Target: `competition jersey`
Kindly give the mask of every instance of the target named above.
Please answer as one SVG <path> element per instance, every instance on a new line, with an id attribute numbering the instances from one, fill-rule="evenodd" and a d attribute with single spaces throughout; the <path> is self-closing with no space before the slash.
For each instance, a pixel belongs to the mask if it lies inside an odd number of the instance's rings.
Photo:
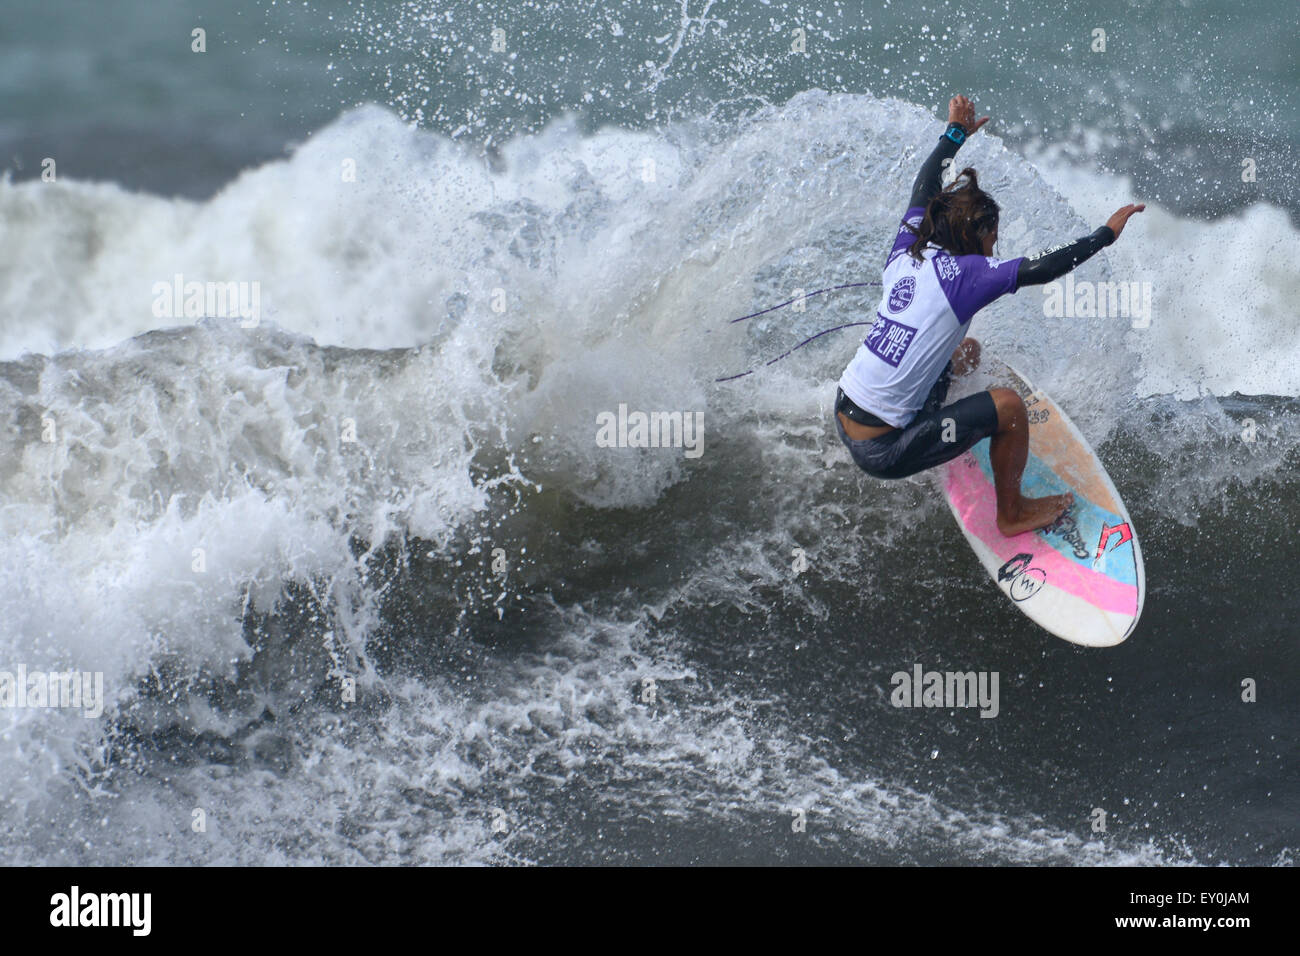
<path id="1" fill-rule="evenodd" d="M 895 427 L 906 427 L 916 415 L 963 337 L 974 314 L 1000 296 L 1016 292 L 1020 258 L 1004 260 L 978 255 L 954 256 L 932 245 L 925 249 L 921 263 L 905 252 L 916 238 L 905 224 L 919 225 L 925 210 L 921 207 L 908 208 L 883 270 L 883 290 L 873 326 L 839 381 L 840 388 L 855 404 Z"/>

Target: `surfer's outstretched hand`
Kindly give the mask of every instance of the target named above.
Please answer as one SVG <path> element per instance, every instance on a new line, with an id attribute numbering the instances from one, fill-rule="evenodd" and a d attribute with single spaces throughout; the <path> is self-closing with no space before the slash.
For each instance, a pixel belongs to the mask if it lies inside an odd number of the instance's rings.
<path id="1" fill-rule="evenodd" d="M 949 102 L 949 122 L 960 123 L 968 136 L 976 132 L 990 119 L 987 115 L 977 121 L 975 117 L 975 109 L 972 101 L 964 95 L 956 95 Z"/>
<path id="2" fill-rule="evenodd" d="M 1129 204 L 1116 211 L 1108 220 L 1106 224 L 1114 233 L 1117 240 L 1128 220 L 1133 214 L 1144 211 L 1146 204 Z"/>

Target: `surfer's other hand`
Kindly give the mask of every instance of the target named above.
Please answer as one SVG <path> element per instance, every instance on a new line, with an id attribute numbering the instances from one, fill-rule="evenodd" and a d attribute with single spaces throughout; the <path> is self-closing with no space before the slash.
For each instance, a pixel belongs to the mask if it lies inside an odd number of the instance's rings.
<path id="1" fill-rule="evenodd" d="M 1108 220 L 1106 224 L 1114 233 L 1117 240 L 1128 220 L 1133 214 L 1144 211 L 1146 204 L 1129 204 L 1116 211 Z"/>
<path id="2" fill-rule="evenodd" d="M 949 101 L 949 122 L 960 124 L 968 136 L 976 132 L 990 119 L 987 115 L 977 121 L 975 117 L 975 109 L 972 101 L 964 95 L 956 95 Z"/>

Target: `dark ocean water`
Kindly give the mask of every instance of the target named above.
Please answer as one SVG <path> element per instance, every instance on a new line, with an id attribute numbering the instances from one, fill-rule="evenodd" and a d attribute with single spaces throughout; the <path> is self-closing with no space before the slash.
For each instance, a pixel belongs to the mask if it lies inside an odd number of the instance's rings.
<path id="1" fill-rule="evenodd" d="M 8 863 L 1292 863 L 1298 844 L 1296 585 L 1300 395 L 1295 4 L 1162 3 L 933 5 L 687 4 L 539 5 L 191 3 L 10 3 L 0 44 L 0 156 L 11 176 L 0 188 L 0 669 L 101 671 L 108 703 L 102 719 L 37 708 L 0 710 L 0 813 Z M 857 340 L 851 331 L 824 337 L 754 376 L 717 383 L 874 308 L 872 289 L 845 290 L 735 326 L 727 320 L 829 285 L 875 280 L 915 170 L 958 90 L 995 118 L 962 152 L 1004 205 L 1003 255 L 1022 254 L 1089 231 L 1131 197 L 1152 205 L 1079 279 L 1151 282 L 1152 321 L 1050 318 L 1029 290 L 980 313 L 972 333 L 1053 394 L 1099 451 L 1139 530 L 1149 586 L 1142 623 L 1123 646 L 1093 651 L 1053 639 L 997 595 L 928 478 L 881 484 L 856 471 L 830 427 L 828 401 Z M 891 707 L 891 675 L 914 667 L 999 673 L 999 712 Z M 602 448 L 597 417 L 620 407 L 703 413 L 704 450 Z M 258 284 L 261 321 L 161 314 L 155 285 L 184 279 Z M 193 27 L 207 29 L 207 54 L 189 51 Z M 789 54 L 794 27 L 805 27 L 807 53 Z M 57 160 L 57 182 L 38 180 L 44 157 Z M 1107 30 L 1107 52 L 1088 50 L 1096 27 Z"/>

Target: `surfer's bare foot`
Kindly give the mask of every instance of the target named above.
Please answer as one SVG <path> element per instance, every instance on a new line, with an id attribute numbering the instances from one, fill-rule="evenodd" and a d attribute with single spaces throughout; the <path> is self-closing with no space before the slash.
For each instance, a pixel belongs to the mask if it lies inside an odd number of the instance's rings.
<path id="1" fill-rule="evenodd" d="M 1021 497 L 1015 513 L 1006 515 L 999 513 L 997 517 L 997 525 L 1002 534 L 1008 537 L 1047 526 L 1060 517 L 1073 502 L 1073 494 L 1064 494 L 1035 498 Z"/>

